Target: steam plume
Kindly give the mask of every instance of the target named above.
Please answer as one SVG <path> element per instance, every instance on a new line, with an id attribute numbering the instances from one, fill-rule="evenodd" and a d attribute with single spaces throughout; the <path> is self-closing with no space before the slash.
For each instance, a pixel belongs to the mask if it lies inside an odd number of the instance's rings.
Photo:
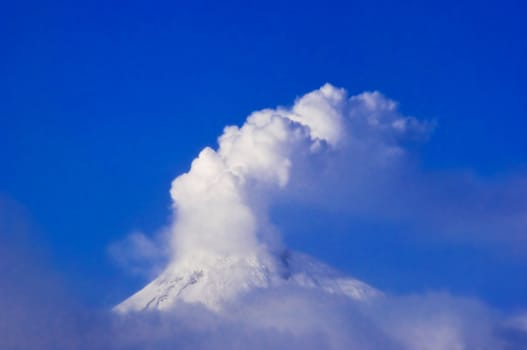
<path id="1" fill-rule="evenodd" d="M 329 153 L 340 148 L 376 147 L 382 157 L 393 157 L 403 152 L 398 146 L 398 140 L 408 134 L 426 132 L 427 126 L 417 120 L 399 115 L 396 111 L 396 103 L 377 92 L 365 93 L 349 98 L 345 90 L 326 84 L 319 89 L 298 98 L 291 108 L 266 109 L 252 113 L 241 127 L 227 126 L 220 137 L 218 150 L 206 147 L 193 162 L 189 172 L 178 177 L 172 182 L 171 194 L 177 215 L 173 230 L 173 247 L 175 260 L 183 260 L 190 254 L 194 257 L 201 255 L 228 255 L 251 256 L 275 250 L 280 244 L 266 223 L 265 194 L 274 189 L 284 188 L 290 180 L 291 168 L 307 157 L 325 152 Z M 359 128 L 361 137 L 356 136 Z"/>

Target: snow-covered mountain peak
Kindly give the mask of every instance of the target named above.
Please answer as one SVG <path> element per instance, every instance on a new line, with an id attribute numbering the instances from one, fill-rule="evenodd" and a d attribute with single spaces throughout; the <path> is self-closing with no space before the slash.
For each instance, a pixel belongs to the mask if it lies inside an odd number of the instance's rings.
<path id="1" fill-rule="evenodd" d="M 274 259 L 255 256 L 222 256 L 202 255 L 192 259 L 172 264 L 157 278 L 135 294 L 115 307 L 115 311 L 122 312 L 149 310 L 169 310 L 177 307 L 178 302 L 195 303 L 200 303 L 212 310 L 217 311 L 221 310 L 223 304 L 233 300 L 238 296 L 260 288 L 270 288 L 283 285 L 290 285 L 305 288 L 314 288 L 329 293 L 334 293 L 347 296 L 357 300 L 368 300 L 380 294 L 377 290 L 360 281 L 347 277 L 326 265 L 304 254 L 287 252 Z"/>

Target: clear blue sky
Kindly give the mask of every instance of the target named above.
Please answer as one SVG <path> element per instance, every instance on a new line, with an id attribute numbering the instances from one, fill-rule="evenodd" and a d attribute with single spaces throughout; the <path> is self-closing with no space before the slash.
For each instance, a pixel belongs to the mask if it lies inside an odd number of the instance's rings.
<path id="1" fill-rule="evenodd" d="M 151 233 L 169 221 L 169 181 L 185 170 L 202 147 L 213 144 L 226 124 L 240 124 L 252 110 L 291 103 L 294 98 L 328 82 L 348 89 L 352 94 L 377 89 L 400 103 L 403 113 L 438 120 L 437 130 L 420 151 L 420 161 L 425 171 L 471 170 L 486 178 L 524 171 L 527 161 L 527 9 L 524 1 L 319 1 L 160 2 L 144 1 L 21 1 L 0 5 L 0 194 L 25 206 L 38 233 L 37 243 L 46 247 L 52 263 L 89 303 L 110 305 L 137 288 L 143 281 L 123 274 L 107 256 L 107 246 L 136 229 Z M 527 255 L 510 256 L 505 248 L 496 250 L 470 243 L 401 235 L 398 225 L 349 222 L 330 213 L 316 213 L 322 222 L 334 222 L 333 233 L 323 237 L 315 233 L 323 228 L 313 219 L 307 224 L 313 232 L 297 233 L 306 227 L 296 223 L 307 216 L 301 211 L 290 219 L 277 219 L 290 233 L 286 238 L 292 247 L 310 252 L 372 284 L 395 293 L 441 289 L 464 295 L 475 295 L 498 307 L 527 307 L 524 297 L 527 290 Z M 352 229 L 363 234 L 343 234 Z"/>

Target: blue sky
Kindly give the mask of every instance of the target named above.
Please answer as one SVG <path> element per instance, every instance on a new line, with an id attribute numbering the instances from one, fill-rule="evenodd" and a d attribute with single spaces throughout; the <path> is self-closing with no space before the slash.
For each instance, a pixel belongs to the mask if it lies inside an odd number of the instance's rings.
<path id="1" fill-rule="evenodd" d="M 108 307 L 141 286 L 145 279 L 125 274 L 108 255 L 108 246 L 136 230 L 152 234 L 169 221 L 169 181 L 189 168 L 190 162 L 205 145 L 214 145 L 225 124 L 241 124 L 252 110 L 292 103 L 293 99 L 330 81 L 354 94 L 374 89 L 399 102 L 402 113 L 438 122 L 429 140 L 414 151 L 421 174 L 470 173 L 487 184 L 499 183 L 517 201 L 510 206 L 525 209 L 527 200 L 521 193 L 527 158 L 527 101 L 527 29 L 524 4 L 519 1 L 447 1 L 430 3 L 404 1 L 330 2 L 205 2 L 182 4 L 155 2 L 19 2 L 4 5 L 0 15 L 0 168 L 0 195 L 25 208 L 27 220 L 33 224 L 36 245 L 43 245 L 53 265 L 88 304 Z M 527 308 L 524 296 L 527 289 L 525 235 L 509 244 L 507 226 L 492 235 L 471 227 L 453 237 L 447 233 L 427 234 L 426 219 L 386 220 L 382 215 L 363 218 L 324 209 L 299 206 L 282 216 L 277 208 L 275 217 L 290 246 L 310 253 L 382 289 L 398 293 L 445 290 L 461 295 L 476 296 L 500 308 Z M 507 195 L 498 210 L 507 211 Z"/>

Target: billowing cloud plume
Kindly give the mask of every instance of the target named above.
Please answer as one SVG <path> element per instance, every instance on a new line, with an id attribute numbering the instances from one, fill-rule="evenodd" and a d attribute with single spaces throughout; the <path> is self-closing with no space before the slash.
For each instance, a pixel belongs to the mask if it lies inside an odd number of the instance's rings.
<path id="1" fill-rule="evenodd" d="M 264 249 L 275 249 L 278 242 L 276 237 L 270 234 L 271 229 L 266 223 L 266 209 L 269 191 L 286 187 L 289 182 L 301 180 L 302 176 L 291 179 L 291 174 L 300 175 L 292 169 L 310 164 L 313 157 L 334 158 L 330 153 L 344 148 L 347 153 L 359 152 L 363 149 L 368 149 L 373 161 L 383 163 L 404 154 L 401 142 L 411 137 L 423 137 L 430 129 L 430 123 L 421 122 L 414 118 L 402 116 L 397 111 L 395 103 L 377 92 L 365 93 L 349 98 L 345 90 L 326 85 L 298 99 L 291 108 L 266 109 L 252 113 L 242 127 L 228 126 L 220 137 L 218 149 L 205 148 L 193 162 L 189 172 L 178 177 L 172 183 L 171 194 L 178 217 L 175 221 L 173 246 L 176 259 L 184 259 L 185 254 L 190 253 L 195 257 L 197 252 L 225 254 L 253 254 Z M 312 167 L 311 172 L 318 171 Z"/>

